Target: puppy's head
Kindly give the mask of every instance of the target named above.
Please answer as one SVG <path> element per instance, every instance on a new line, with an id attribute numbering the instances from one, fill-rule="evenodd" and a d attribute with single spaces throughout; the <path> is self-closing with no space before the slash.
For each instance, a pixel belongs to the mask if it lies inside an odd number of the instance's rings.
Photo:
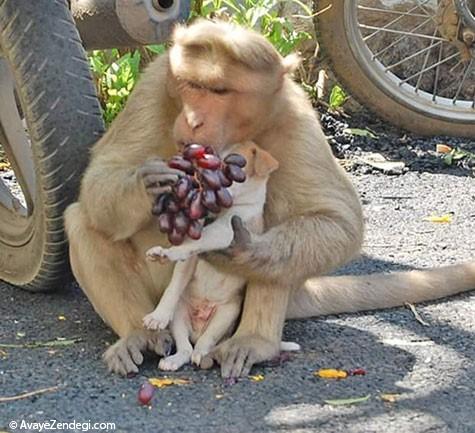
<path id="1" fill-rule="evenodd" d="M 233 153 L 239 153 L 246 159 L 247 163 L 244 169 L 248 178 L 255 177 L 265 178 L 278 168 L 279 164 L 277 160 L 268 152 L 262 149 L 253 142 L 246 142 L 236 146 L 233 150 Z"/>

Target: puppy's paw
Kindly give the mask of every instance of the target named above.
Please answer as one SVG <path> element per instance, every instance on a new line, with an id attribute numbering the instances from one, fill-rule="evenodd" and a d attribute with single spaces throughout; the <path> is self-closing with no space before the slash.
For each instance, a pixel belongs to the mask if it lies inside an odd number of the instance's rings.
<path id="1" fill-rule="evenodd" d="M 146 252 L 146 256 L 148 260 L 153 261 L 158 261 L 161 263 L 165 263 L 169 261 L 175 262 L 180 261 L 184 261 L 190 258 L 192 254 L 188 249 L 183 247 L 178 247 L 164 248 L 157 246 L 153 247 Z"/>
<path id="2" fill-rule="evenodd" d="M 167 263 L 169 260 L 165 254 L 166 250 L 166 249 L 159 246 L 156 246 L 151 248 L 146 252 L 146 256 L 147 260 L 152 261 L 157 261 L 163 264 Z"/>
<path id="3" fill-rule="evenodd" d="M 282 341 L 280 344 L 280 350 L 283 351 L 299 351 L 301 350 L 301 346 L 297 343 L 293 342 Z"/>
<path id="4" fill-rule="evenodd" d="M 190 360 L 189 354 L 182 353 L 177 353 L 167 357 L 160 360 L 158 365 L 159 369 L 166 371 L 176 371 Z"/>
<path id="5" fill-rule="evenodd" d="M 214 363 L 213 359 L 209 356 L 207 351 L 205 352 L 200 351 L 195 349 L 191 355 L 191 359 L 192 363 L 202 369 L 208 369 L 212 367 Z"/>
<path id="6" fill-rule="evenodd" d="M 146 329 L 153 330 L 162 330 L 166 328 L 170 322 L 172 318 L 172 313 L 168 311 L 155 310 L 151 313 L 147 314 L 143 319 L 143 324 Z"/>

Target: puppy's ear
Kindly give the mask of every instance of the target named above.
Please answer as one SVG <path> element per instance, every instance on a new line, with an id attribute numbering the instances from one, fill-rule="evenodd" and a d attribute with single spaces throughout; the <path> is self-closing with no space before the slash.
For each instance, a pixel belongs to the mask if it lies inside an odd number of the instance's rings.
<path id="1" fill-rule="evenodd" d="M 268 152 L 263 150 L 258 147 L 254 147 L 252 150 L 253 158 L 253 162 L 252 160 L 255 175 L 260 177 L 264 177 L 269 175 L 278 168 L 279 164 L 277 160 Z"/>

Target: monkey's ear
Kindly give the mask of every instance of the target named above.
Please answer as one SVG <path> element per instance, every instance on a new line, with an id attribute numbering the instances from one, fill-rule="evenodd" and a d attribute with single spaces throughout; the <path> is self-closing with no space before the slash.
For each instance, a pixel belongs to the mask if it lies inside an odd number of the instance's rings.
<path id="1" fill-rule="evenodd" d="M 267 176 L 278 168 L 279 164 L 277 160 L 268 152 L 261 149 L 256 146 L 253 150 L 254 161 L 252 161 L 255 175 L 260 176 L 258 177 L 263 177 Z"/>
<path id="2" fill-rule="evenodd" d="M 283 58 L 282 64 L 284 71 L 284 73 L 288 73 L 290 74 L 294 72 L 299 66 L 302 60 L 300 56 L 295 53 L 293 53 Z"/>

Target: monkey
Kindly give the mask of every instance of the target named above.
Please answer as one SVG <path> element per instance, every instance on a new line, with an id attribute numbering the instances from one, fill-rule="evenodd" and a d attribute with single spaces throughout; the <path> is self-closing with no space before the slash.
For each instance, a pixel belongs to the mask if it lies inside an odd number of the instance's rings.
<path id="1" fill-rule="evenodd" d="M 347 175 L 332 154 L 315 111 L 301 87 L 292 80 L 292 73 L 298 65 L 297 55 L 282 57 L 264 37 L 253 31 L 228 23 L 198 20 L 189 26 L 178 26 L 174 31 L 170 50 L 149 65 L 122 111 L 105 134 L 92 148 L 90 163 L 83 176 L 79 197 L 65 212 L 65 225 L 70 244 L 70 260 L 73 273 L 97 312 L 121 338 L 103 354 L 109 369 L 120 374 L 136 373 L 147 348 L 162 356 L 169 350 L 170 338 L 166 332 L 142 329 L 142 318 L 154 309 L 173 272 L 172 264 L 149 263 L 144 253 L 154 245 L 168 246 L 151 213 L 152 202 L 161 194 L 170 190 L 169 182 L 177 180 L 177 173 L 164 162 L 186 144 L 193 143 L 214 146 L 219 153 L 232 143 L 253 141 L 277 160 L 280 167 L 269 177 L 262 235 L 250 233 L 239 219 L 233 219 L 234 240 L 229 248 L 201 256 L 221 271 L 242 276 L 247 283 L 240 321 L 234 334 L 218 345 L 212 354 L 220 365 L 223 378 L 247 375 L 254 364 L 272 358 L 278 353 L 285 319 L 373 309 L 438 298 L 475 287 L 475 262 L 438 269 L 388 275 L 333 277 L 326 275 L 359 254 L 364 234 L 363 214 L 359 198 Z"/>

